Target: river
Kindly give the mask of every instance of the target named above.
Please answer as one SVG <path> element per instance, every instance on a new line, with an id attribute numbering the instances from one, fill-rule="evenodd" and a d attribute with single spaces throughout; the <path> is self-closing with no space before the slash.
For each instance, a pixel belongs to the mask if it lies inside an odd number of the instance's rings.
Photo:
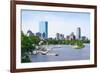
<path id="1" fill-rule="evenodd" d="M 76 60 L 86 60 L 90 59 L 90 44 L 85 44 L 85 47 L 80 49 L 75 49 L 73 48 L 69 45 L 59 45 L 59 48 L 58 45 L 48 45 L 48 48 L 53 48 L 52 51 L 53 53 L 57 53 L 58 55 L 59 56 L 51 55 L 40 55 L 42 54 L 32 55 L 31 58 L 32 62 L 43 62 L 56 61 L 63 61 Z"/>

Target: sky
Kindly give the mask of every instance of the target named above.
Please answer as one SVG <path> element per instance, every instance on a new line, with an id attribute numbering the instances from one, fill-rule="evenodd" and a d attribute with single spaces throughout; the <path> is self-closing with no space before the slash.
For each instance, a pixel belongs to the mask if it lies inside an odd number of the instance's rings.
<path id="1" fill-rule="evenodd" d="M 76 34 L 77 28 L 80 27 L 81 29 L 81 36 L 85 36 L 89 38 L 90 38 L 90 13 L 86 12 L 80 12 L 82 13 L 78 12 L 74 12 L 60 11 L 47 11 L 31 10 L 22 10 L 21 13 L 21 17 L 22 31 L 26 34 L 28 30 L 30 30 L 34 33 L 39 32 L 39 22 L 44 21 L 48 21 L 48 37 L 53 37 L 53 39 L 56 35 L 56 33 L 60 33 L 66 35 L 64 36 L 69 35 L 70 35 L 73 31 L 76 36 Z"/>

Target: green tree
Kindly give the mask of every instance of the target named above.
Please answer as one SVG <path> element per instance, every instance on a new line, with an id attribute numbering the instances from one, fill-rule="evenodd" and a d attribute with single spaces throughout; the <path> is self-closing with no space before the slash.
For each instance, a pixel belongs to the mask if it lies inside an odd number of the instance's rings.
<path id="1" fill-rule="evenodd" d="M 31 38 L 26 35 L 21 31 L 21 62 L 24 62 L 22 63 L 26 62 L 30 62 L 29 53 L 30 51 L 31 53 L 34 48 L 35 50 L 35 46 L 31 45 L 34 43 L 29 39 Z"/>

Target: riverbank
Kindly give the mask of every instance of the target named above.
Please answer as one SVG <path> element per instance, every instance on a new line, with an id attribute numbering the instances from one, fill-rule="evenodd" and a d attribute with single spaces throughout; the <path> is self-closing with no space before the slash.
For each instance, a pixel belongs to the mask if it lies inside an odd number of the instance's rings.
<path id="1" fill-rule="evenodd" d="M 50 52 L 46 55 L 36 54 L 38 55 L 31 55 L 31 58 L 32 62 L 42 62 L 55 61 L 63 61 L 76 60 L 85 60 L 90 59 L 90 44 L 85 44 L 85 47 L 82 49 L 74 49 L 69 45 L 51 45 L 47 46 L 49 49 L 52 48 L 51 51 L 52 52 Z M 55 54 L 58 54 L 58 56 L 53 55 Z"/>
<path id="2" fill-rule="evenodd" d="M 37 50 L 33 50 L 33 52 L 32 53 L 35 55 L 35 54 L 42 54 L 42 55 L 47 55 L 48 54 L 49 55 L 50 54 L 51 55 L 52 53 L 51 52 L 53 51 L 54 48 L 62 48 L 64 45 L 42 45 L 38 47 L 42 47 L 40 49 L 37 49 Z M 74 48 L 74 49 L 81 49 L 85 47 L 85 45 L 80 45 L 79 47 L 78 45 L 69 45 L 71 48 Z M 57 54 L 54 53 L 55 55 Z M 52 46 L 50 47 L 50 46 Z M 66 45 L 65 46 L 66 46 Z M 49 53 L 49 54 L 48 54 Z M 51 53 L 51 54 L 50 53 Z"/>
<path id="3" fill-rule="evenodd" d="M 74 48 L 77 49 L 81 49 L 85 47 L 85 45 L 79 45 L 81 46 L 75 45 L 71 45 L 73 49 Z"/>

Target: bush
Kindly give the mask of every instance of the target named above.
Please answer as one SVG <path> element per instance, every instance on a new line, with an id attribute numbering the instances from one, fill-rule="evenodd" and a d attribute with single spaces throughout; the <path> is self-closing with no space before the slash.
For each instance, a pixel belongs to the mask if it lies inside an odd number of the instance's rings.
<path id="1" fill-rule="evenodd" d="M 31 62 L 31 61 L 28 55 L 26 55 L 25 58 L 21 58 L 21 62 L 24 63 Z"/>

